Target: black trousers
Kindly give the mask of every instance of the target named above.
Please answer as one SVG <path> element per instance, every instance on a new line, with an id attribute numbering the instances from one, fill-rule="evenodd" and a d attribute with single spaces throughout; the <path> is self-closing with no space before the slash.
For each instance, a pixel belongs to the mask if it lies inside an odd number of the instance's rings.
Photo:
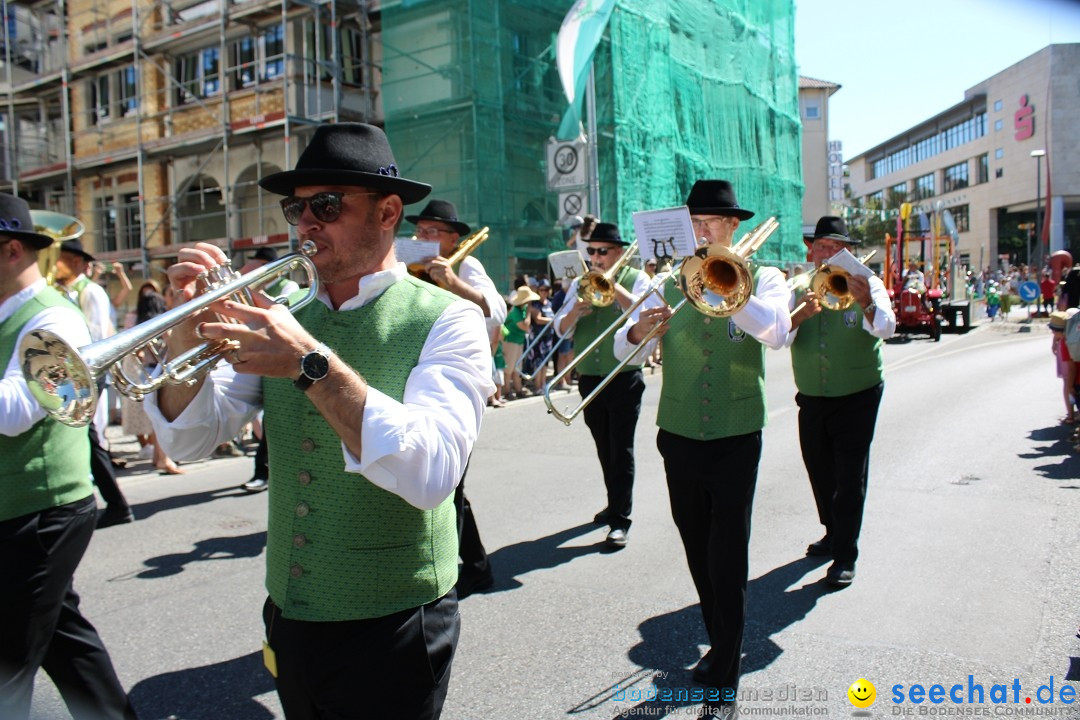
<path id="1" fill-rule="evenodd" d="M 884 384 L 879 384 L 871 388 L 843 397 L 817 397 L 797 393 L 801 450 L 812 488 L 820 519 L 830 540 L 834 559 L 846 563 L 854 563 L 858 555 L 857 543 L 861 528 L 868 481 L 869 454 Z"/>
<path id="2" fill-rule="evenodd" d="M 456 593 L 453 589 L 446 596 L 426 605 L 375 619 L 335 622 L 312 622 L 284 619 L 279 608 L 268 598 L 263 610 L 268 642 L 275 653 L 278 671 L 276 686 L 287 720 L 350 720 L 394 718 L 405 720 L 435 720 L 440 717 L 448 687 L 452 662 L 461 629 Z"/>
<path id="3" fill-rule="evenodd" d="M 457 510 L 458 525 L 459 555 L 462 562 L 461 578 L 474 578 L 482 576 L 490 572 L 490 560 L 481 540 L 477 524 L 469 501 L 464 492 L 464 476 L 455 490 L 455 506 Z"/>
<path id="4" fill-rule="evenodd" d="M 0 565 L 4 570 L 4 580 L 0 585 L 0 717 L 9 720 L 29 717 L 34 678 L 40 667 L 51 677 L 75 720 L 133 718 L 137 717 L 116 675 L 110 657 L 94 627 L 79 613 L 79 597 L 73 589 L 72 577 L 89 544 L 96 522 L 96 501 L 92 495 L 82 500 L 30 515 L 0 522 Z"/>
<path id="5" fill-rule="evenodd" d="M 711 643 L 709 685 L 737 690 L 740 675 L 748 580 L 748 550 L 753 502 L 762 443 L 760 431 L 745 435 L 706 441 L 692 440 L 660 429 L 657 439 L 657 446 L 664 460 L 672 514 L 683 544 L 690 572 L 699 596 L 705 626 Z"/>
<path id="6" fill-rule="evenodd" d="M 268 479 L 269 475 L 268 460 L 268 450 L 266 430 L 264 423 L 262 436 L 257 447 L 254 459 L 254 469 L 253 478 Z"/>
<path id="7" fill-rule="evenodd" d="M 585 422 L 590 430 L 596 446 L 607 493 L 607 509 L 611 528 L 629 529 L 631 523 L 632 493 L 635 474 L 634 437 L 640 411 L 644 382 L 641 370 L 619 373 L 583 412 Z M 579 379 L 579 390 L 582 398 L 588 396 L 604 378 L 597 376 L 581 375 Z"/>
<path id="8" fill-rule="evenodd" d="M 89 435 L 91 454 L 90 461 L 92 477 L 108 507 L 119 511 L 129 507 L 128 503 L 118 485 L 112 460 L 107 450 L 101 445 L 95 424 L 92 420 L 89 425 Z M 103 375 L 97 382 L 97 389 L 102 402 L 104 402 L 105 380 Z"/>

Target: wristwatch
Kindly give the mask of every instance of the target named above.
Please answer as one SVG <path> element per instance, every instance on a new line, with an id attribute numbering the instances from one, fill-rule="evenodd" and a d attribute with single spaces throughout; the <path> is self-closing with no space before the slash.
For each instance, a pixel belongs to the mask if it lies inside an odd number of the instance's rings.
<path id="1" fill-rule="evenodd" d="M 312 350 L 304 355 L 300 361 L 300 375 L 294 382 L 294 386 L 300 390 L 305 391 L 310 388 L 312 384 L 326 377 L 329 372 L 329 358 L 331 351 L 325 345 L 320 343 Z"/>

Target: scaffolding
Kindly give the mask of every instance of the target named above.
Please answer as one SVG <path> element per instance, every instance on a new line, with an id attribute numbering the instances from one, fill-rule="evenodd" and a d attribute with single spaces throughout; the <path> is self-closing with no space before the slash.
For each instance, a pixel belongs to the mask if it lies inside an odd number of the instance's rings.
<path id="1" fill-rule="evenodd" d="M 263 176 L 292 167 L 315 124 L 344 120 L 380 122 L 377 61 L 378 7 L 367 0 L 54 0 L 27 3 L 7 1 L 3 8 L 7 30 L 4 50 L 6 105 L 3 126 L 4 163 L 0 189 L 28 198 L 32 205 L 75 215 L 88 227 L 82 241 L 101 260 L 140 264 L 143 278 L 163 269 L 181 246 L 207 240 L 234 254 L 259 245 L 290 245 L 290 234 L 274 197 L 257 186 Z"/>
<path id="2" fill-rule="evenodd" d="M 601 218 L 619 223 L 625 236 L 631 235 L 633 211 L 681 205 L 695 179 L 726 177 L 735 183 L 741 205 L 756 210 L 758 220 L 777 215 L 782 227 L 758 253 L 758 260 L 782 266 L 805 256 L 801 233 L 801 137 L 794 52 L 794 3 L 790 0 L 617 0 L 610 26 L 595 56 Z M 455 201 L 462 219 L 477 226 L 490 225 L 492 238 L 476 252 L 499 287 L 509 291 L 510 279 L 522 272 L 547 272 L 546 255 L 565 248 L 556 193 L 546 189 L 545 144 L 555 133 L 566 106 L 555 63 L 554 40 L 572 0 L 412 0 L 383 7 L 383 97 L 388 135 L 406 175 L 432 183 L 435 196 Z"/>

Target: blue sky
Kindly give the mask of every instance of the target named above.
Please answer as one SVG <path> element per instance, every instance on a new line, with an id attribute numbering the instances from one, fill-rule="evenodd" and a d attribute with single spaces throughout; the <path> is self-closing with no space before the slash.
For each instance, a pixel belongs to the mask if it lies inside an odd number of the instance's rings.
<path id="1" fill-rule="evenodd" d="M 796 0 L 796 58 L 800 74 L 841 84 L 842 88 L 830 98 L 829 139 L 842 141 L 844 158 L 851 158 L 925 119 L 962 101 L 965 90 L 1052 43 L 1080 42 L 1080 0 L 848 0 Z"/>

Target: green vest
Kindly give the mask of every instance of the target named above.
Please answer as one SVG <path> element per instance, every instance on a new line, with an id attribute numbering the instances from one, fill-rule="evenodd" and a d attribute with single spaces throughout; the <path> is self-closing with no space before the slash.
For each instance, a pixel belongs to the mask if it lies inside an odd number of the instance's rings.
<path id="1" fill-rule="evenodd" d="M 0 488 L 0 521 L 23 516 L 84 499 L 93 493 L 90 477 L 90 451 L 87 427 L 73 428 L 46 417 L 18 436 L 11 437 L 0 435 Z M 15 343 L 25 324 L 45 309 L 57 306 L 70 307 L 68 300 L 52 288 L 46 287 L 25 303 L 9 318 L 0 325 L 0 360 L 6 368 L 16 350 Z"/>
<path id="2" fill-rule="evenodd" d="M 431 602 L 448 592 L 456 583 L 458 551 L 455 508 L 452 495 L 432 511 L 421 510 L 354 473 L 345 473 L 340 438 L 290 378 L 263 378 L 265 423 L 269 446 L 269 506 L 266 585 L 271 598 L 287 618 L 311 621 L 340 621 L 380 617 Z M 313 302 L 295 313 L 301 324 L 378 390 L 401 402 L 407 378 L 416 364 L 434 322 L 456 297 L 431 284 L 406 276 L 365 306 L 347 311 L 332 311 L 321 302 Z"/>
<path id="3" fill-rule="evenodd" d="M 577 355 L 591 343 L 605 330 L 622 315 L 623 311 L 616 301 L 606 308 L 593 308 L 591 313 L 579 319 L 574 329 L 574 350 Z M 596 349 L 581 361 L 577 368 L 578 374 L 592 376 L 607 376 L 620 362 L 614 357 L 614 331 Z M 617 283 L 628 291 L 632 291 L 640 271 L 626 266 L 621 273 Z M 628 372 L 640 369 L 640 364 L 627 364 L 621 372 Z M 577 298 L 568 298 L 566 302 L 573 302 Z"/>
<path id="4" fill-rule="evenodd" d="M 665 431 L 694 440 L 709 440 L 742 435 L 762 430 L 766 419 L 764 384 L 764 347 L 757 339 L 738 328 L 731 318 L 716 318 L 697 312 L 691 307 L 684 307 L 670 321 L 671 326 L 663 340 L 663 380 L 656 424 Z M 665 288 L 665 300 L 673 307 L 684 295 L 670 282 Z M 758 273 L 754 271 L 755 287 Z"/>
<path id="5" fill-rule="evenodd" d="M 863 309 L 856 303 L 845 310 L 825 310 L 801 323 L 791 349 L 792 366 L 798 391 L 806 395 L 822 397 L 837 397 L 849 395 L 869 388 L 881 383 L 883 378 L 882 340 L 863 330 Z M 802 278 L 794 289 L 796 298 L 800 297 L 808 282 Z"/>

